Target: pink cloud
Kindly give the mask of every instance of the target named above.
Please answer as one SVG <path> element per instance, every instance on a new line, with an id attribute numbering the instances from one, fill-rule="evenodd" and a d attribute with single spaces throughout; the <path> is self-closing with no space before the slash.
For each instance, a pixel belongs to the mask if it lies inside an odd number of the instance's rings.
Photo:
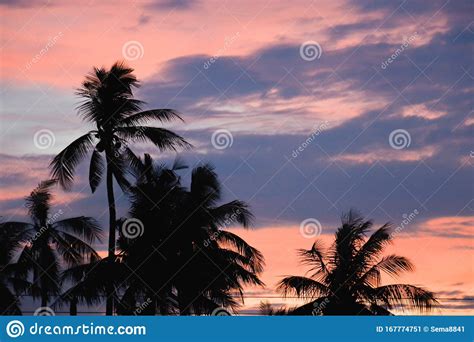
<path id="1" fill-rule="evenodd" d="M 350 164 L 371 164 L 378 161 L 383 162 L 414 162 L 429 158 L 435 154 L 436 150 L 434 147 L 424 147 L 426 148 L 401 150 L 389 149 L 380 149 L 363 153 L 348 153 L 329 158 L 333 161 L 338 161 Z"/>

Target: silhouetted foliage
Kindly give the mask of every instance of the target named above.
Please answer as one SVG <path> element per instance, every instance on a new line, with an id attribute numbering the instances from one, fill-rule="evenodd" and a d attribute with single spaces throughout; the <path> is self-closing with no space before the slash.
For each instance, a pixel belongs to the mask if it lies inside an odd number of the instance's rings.
<path id="1" fill-rule="evenodd" d="M 259 307 L 259 314 L 263 316 L 278 316 L 287 315 L 294 309 L 289 309 L 282 305 L 278 307 L 273 306 L 270 302 L 266 301 L 261 301 Z"/>
<path id="2" fill-rule="evenodd" d="M 429 311 L 438 303 L 433 293 L 422 288 L 406 284 L 399 284 L 381 285 L 381 278 L 382 272 L 394 278 L 407 271 L 411 271 L 415 268 L 408 259 L 395 255 L 382 256 L 383 249 L 393 240 L 392 230 L 389 224 L 385 224 L 367 237 L 373 225 L 372 221 L 366 220 L 353 210 L 342 216 L 342 224 L 335 233 L 335 241 L 329 249 L 325 249 L 321 241 L 316 240 L 310 250 L 302 249 L 298 251 L 302 262 L 310 267 L 311 277 L 291 276 L 282 279 L 278 287 L 284 295 L 293 294 L 301 298 L 307 299 L 309 303 L 293 310 L 288 314 L 302 315 L 390 315 L 390 309 L 407 307 L 412 310 Z"/>
<path id="3" fill-rule="evenodd" d="M 19 296 L 25 294 L 41 300 L 41 306 L 51 305 L 54 309 L 68 305 L 71 316 L 78 313 L 78 305 L 99 306 L 106 297 L 106 314 L 137 315 L 205 315 L 222 306 L 234 310 L 243 302 L 245 285 L 264 286 L 259 277 L 263 271 L 264 259 L 261 253 L 227 228 L 237 225 L 250 227 L 253 216 L 247 203 L 238 200 L 222 203 L 221 184 L 213 167 L 209 164 L 197 165 L 191 172 L 189 186 L 184 185 L 180 175 L 187 167 L 178 157 L 171 167 L 157 164 L 148 153 L 139 159 L 127 144 L 137 142 L 152 142 L 160 151 L 191 147 L 182 137 L 168 130 L 144 125 L 152 120 L 166 122 L 181 118 L 174 109 L 141 110 L 145 103 L 134 98 L 133 92 L 139 85 L 132 68 L 116 62 L 110 69 L 96 68 L 88 75 L 77 92 L 82 101 L 78 108 L 79 116 L 96 127 L 74 141 L 57 155 L 50 164 L 53 180 L 43 181 L 25 200 L 31 222 L 0 222 L 0 310 L 3 315 L 21 315 Z M 406 307 L 423 311 L 431 310 L 437 302 L 433 293 L 422 288 L 406 284 L 381 285 L 382 272 L 395 277 L 406 271 L 413 271 L 413 265 L 406 258 L 395 255 L 382 256 L 383 250 L 394 238 L 387 223 L 368 236 L 373 224 L 352 211 L 342 217 L 342 225 L 336 231 L 334 244 L 327 250 L 318 239 L 309 250 L 299 249 L 302 262 L 310 267 L 311 277 L 289 276 L 280 281 L 278 288 L 284 295 L 293 294 L 308 301 L 305 305 L 296 308 L 274 307 L 268 302 L 261 302 L 260 313 L 267 315 L 388 315 L 394 309 Z M 93 218 L 82 216 L 65 219 L 51 213 L 52 188 L 57 182 L 66 190 L 72 186 L 77 165 L 90 154 L 89 183 L 92 192 L 96 192 L 105 171 L 109 214 L 108 255 L 102 259 L 91 245 L 101 239 L 101 229 Z M 114 179 L 130 198 L 130 217 L 117 220 L 113 185 Z M 126 227 L 131 221 L 139 232 L 131 237 Z"/>
<path id="4" fill-rule="evenodd" d="M 58 295 L 61 286 L 60 275 L 61 264 L 73 266 L 86 262 L 93 262 L 99 258 L 91 244 L 100 240 L 101 230 L 96 221 L 89 217 L 80 216 L 59 220 L 61 214 L 51 215 L 51 188 L 57 181 L 49 180 L 40 183 L 25 200 L 31 222 L 5 222 L 1 224 L 0 244 L 2 248 L 1 262 L 8 265 L 2 269 L 1 284 L 11 283 L 16 292 L 30 294 L 35 298 L 41 298 L 41 306 L 46 306 L 51 296 Z M 0 290 L 11 300 L 15 299 L 4 285 Z M 13 262 L 17 251 L 19 254 L 17 260 Z M 11 313 L 7 308 L 6 313 Z"/>
<path id="5" fill-rule="evenodd" d="M 178 171 L 186 168 L 178 159 L 171 169 L 155 164 L 148 154 L 136 165 L 135 172 L 138 180 L 136 186 L 132 188 L 132 205 L 130 213 L 133 218 L 140 220 L 144 228 L 143 235 L 135 239 L 128 239 L 122 234 L 119 240 L 119 245 L 124 254 L 124 259 L 128 267 L 135 270 L 135 276 L 122 301 L 132 307 L 136 302 L 135 297 L 148 298 L 152 300 L 154 308 L 147 311 L 151 313 L 208 314 L 218 306 L 235 307 L 239 304 L 235 299 L 235 293 L 243 300 L 243 285 L 263 285 L 258 277 L 263 267 L 263 255 L 231 231 L 220 229 L 237 224 L 247 227 L 253 218 L 246 203 L 237 200 L 223 204 L 218 204 L 221 197 L 220 183 L 213 168 L 209 165 L 198 166 L 192 172 L 189 190 L 182 186 Z"/>
<path id="6" fill-rule="evenodd" d="M 24 291 L 32 285 L 25 280 L 16 277 L 15 273 L 18 267 L 18 266 L 14 260 L 15 258 L 14 252 L 20 248 L 21 242 L 24 238 L 21 237 L 21 230 L 16 229 L 21 223 L 18 224 L 10 222 L 10 224 L 0 223 L 0 315 L 21 315 L 20 302 L 16 294 Z"/>
<path id="7" fill-rule="evenodd" d="M 127 166 L 137 158 L 127 144 L 131 142 L 151 142 L 161 150 L 174 150 L 181 147 L 185 148 L 190 146 L 182 137 L 166 129 L 142 125 L 152 120 L 164 122 L 182 118 L 174 109 L 156 109 L 141 111 L 145 103 L 134 98 L 133 90 L 139 86 L 139 82 L 133 73 L 133 69 L 118 61 L 108 71 L 104 68 L 95 68 L 91 74 L 87 75 L 81 86 L 76 92 L 83 100 L 78 107 L 79 115 L 86 121 L 95 125 L 96 129 L 90 131 L 74 141 L 57 155 L 52 161 L 50 165 L 52 177 L 59 180 L 62 187 L 66 189 L 70 188 L 74 179 L 75 168 L 85 157 L 91 154 L 89 177 L 89 183 L 93 193 L 100 183 L 104 172 L 106 176 L 109 216 L 109 261 L 114 259 L 116 237 L 115 233 L 116 219 L 116 212 L 113 188 L 113 179 L 117 182 L 124 192 L 131 186 L 126 176 Z M 112 291 L 111 287 L 108 292 L 107 314 L 111 315 L 113 310 Z"/>

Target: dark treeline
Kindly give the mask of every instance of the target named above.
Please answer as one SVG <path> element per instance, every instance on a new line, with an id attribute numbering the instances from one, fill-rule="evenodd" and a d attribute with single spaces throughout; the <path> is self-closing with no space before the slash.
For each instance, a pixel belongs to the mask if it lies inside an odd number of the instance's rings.
<path id="1" fill-rule="evenodd" d="M 106 303 L 106 315 L 210 315 L 222 308 L 233 312 L 243 303 L 246 286 L 265 286 L 260 278 L 264 265 L 263 255 L 241 238 L 225 228 L 238 225 L 249 227 L 254 219 L 249 206 L 237 199 L 227 203 L 221 203 L 221 185 L 214 169 L 210 164 L 199 165 L 192 170 L 190 186 L 183 185 L 180 172 L 188 167 L 178 157 L 170 167 L 159 163 L 148 154 L 137 156 L 129 146 L 135 142 L 148 142 L 160 151 L 186 149 L 192 147 L 184 138 L 164 128 L 145 125 L 151 121 L 165 122 L 182 119 L 173 109 L 141 110 L 146 104 L 134 98 L 133 90 L 140 85 L 132 69 L 117 62 L 109 69 L 95 68 L 77 91 L 82 100 L 78 108 L 79 116 L 96 127 L 75 140 L 51 161 L 51 180 L 42 181 L 25 200 L 30 222 L 1 222 L 0 228 L 0 312 L 4 315 L 21 315 L 21 296 L 28 295 L 40 300 L 41 306 L 53 309 L 68 308 L 71 315 L 77 314 L 79 305 L 92 306 Z M 261 314 L 326 315 L 386 315 L 398 307 L 408 305 L 410 309 L 429 310 L 437 303 L 432 292 L 407 284 L 381 285 L 381 273 L 396 276 L 414 267 L 407 259 L 395 255 L 381 256 L 385 246 L 392 241 L 393 235 L 389 225 L 384 225 L 369 236 L 373 224 L 351 211 L 344 215 L 333 244 L 327 250 L 317 240 L 309 250 L 299 250 L 303 263 L 310 266 L 310 277 L 292 276 L 282 279 L 277 288 L 285 296 L 290 293 L 304 299 L 307 304 L 297 308 L 275 308 L 262 302 Z M 105 176 L 110 226 L 106 235 L 93 218 L 84 216 L 60 219 L 51 216 L 52 189 L 56 184 L 68 191 L 73 183 L 77 164 L 90 157 L 89 184 L 93 194 Z M 127 217 L 118 218 L 115 206 L 114 184 L 118 185 L 129 199 L 130 209 Z M 108 236 L 108 254 L 102 259 L 94 248 L 104 237 Z"/>

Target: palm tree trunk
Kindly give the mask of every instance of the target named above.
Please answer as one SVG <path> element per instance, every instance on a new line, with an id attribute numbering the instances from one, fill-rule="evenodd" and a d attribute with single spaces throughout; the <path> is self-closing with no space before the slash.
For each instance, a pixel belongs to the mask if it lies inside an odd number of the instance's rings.
<path id="1" fill-rule="evenodd" d="M 47 291 L 45 290 L 41 290 L 41 307 L 47 307 L 48 298 Z"/>
<path id="2" fill-rule="evenodd" d="M 78 303 L 77 297 L 73 297 L 71 300 L 70 305 L 70 316 L 77 316 L 77 301 Z"/>
<path id="3" fill-rule="evenodd" d="M 191 302 L 188 289 L 190 285 L 187 281 L 183 281 L 181 276 L 180 285 L 178 285 L 178 297 L 180 316 L 187 316 L 191 314 L 190 306 Z M 181 265 L 183 265 L 182 267 L 192 258 L 193 248 L 190 243 L 183 251 Z"/>
<path id="4" fill-rule="evenodd" d="M 113 188 L 113 183 L 112 162 L 108 152 L 106 152 L 107 171 L 106 178 L 107 193 L 109 210 L 109 233 L 108 254 L 109 262 L 114 263 L 116 236 L 115 231 L 116 227 L 116 212 L 114 195 Z M 107 296 L 106 303 L 106 315 L 110 316 L 113 315 L 114 308 L 113 287 L 112 283 L 107 284 L 106 295 Z"/>

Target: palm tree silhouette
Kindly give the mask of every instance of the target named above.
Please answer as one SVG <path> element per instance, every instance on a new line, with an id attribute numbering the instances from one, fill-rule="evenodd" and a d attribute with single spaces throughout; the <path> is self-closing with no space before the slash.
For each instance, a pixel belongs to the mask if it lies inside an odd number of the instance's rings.
<path id="1" fill-rule="evenodd" d="M 300 249 L 299 253 L 303 263 L 310 266 L 311 277 L 297 276 L 290 276 L 285 278 L 279 283 L 278 288 L 284 295 L 293 294 L 310 302 L 294 310 L 289 314 L 342 315 L 388 315 L 393 308 L 408 306 L 412 309 L 423 311 L 431 310 L 438 303 L 433 293 L 422 288 L 406 284 L 399 284 L 381 285 L 381 276 L 382 272 L 395 278 L 405 271 L 412 271 L 414 268 L 410 261 L 403 257 L 395 255 L 381 256 L 384 249 L 393 239 L 390 225 L 386 224 L 376 230 L 370 237 L 365 238 L 373 225 L 372 221 L 363 219 L 358 213 L 351 211 L 342 217 L 342 224 L 335 233 L 335 241 L 327 251 L 317 239 L 310 250 Z"/>
<path id="2" fill-rule="evenodd" d="M 257 276 L 263 269 L 263 255 L 231 231 L 220 229 L 236 223 L 248 227 L 253 217 L 246 203 L 236 200 L 223 204 L 218 204 L 221 197 L 221 187 L 217 175 L 209 164 L 193 168 L 189 190 L 181 185 L 181 179 L 177 172 L 187 167 L 178 159 L 171 168 L 155 164 L 149 155 L 145 155 L 144 159 L 137 162 L 135 170 L 138 182 L 131 192 L 132 198 L 131 216 L 143 224 L 143 235 L 135 239 L 129 239 L 121 233 L 118 244 L 125 255 L 124 259 L 129 268 L 133 269 L 136 276 L 124 296 L 122 303 L 133 309 L 136 301 L 133 297 L 151 298 L 153 303 L 145 313 L 152 314 L 157 311 L 163 314 L 178 313 L 182 315 L 195 314 L 210 314 L 217 306 L 227 306 L 234 307 L 238 305 L 233 294 L 238 294 L 243 301 L 243 284 L 264 285 Z"/>
<path id="3" fill-rule="evenodd" d="M 72 266 L 88 261 L 96 260 L 98 256 L 90 244 L 96 241 L 100 241 L 101 229 L 93 218 L 83 216 L 57 220 L 55 216 L 50 216 L 52 195 L 50 189 L 56 183 L 55 179 L 41 182 L 25 199 L 31 223 L 23 222 L 6 222 L 2 224 L 3 228 L 15 231 L 15 245 L 10 245 L 11 251 L 16 247 L 20 249 L 15 275 L 20 279 L 28 279 L 28 274 L 32 275 L 32 285 L 29 290 L 33 297 L 41 299 L 41 306 L 47 306 L 50 297 L 59 293 L 60 287 L 60 279 L 59 279 L 61 263 Z"/>
<path id="4" fill-rule="evenodd" d="M 117 62 L 108 70 L 101 68 L 94 68 L 93 72 L 87 76 L 81 87 L 77 90 L 77 94 L 84 99 L 78 110 L 84 120 L 94 124 L 96 128 L 75 140 L 55 157 L 50 164 L 52 177 L 58 179 L 62 187 L 67 189 L 71 187 L 74 177 L 75 167 L 92 151 L 89 173 L 89 183 L 93 193 L 100 183 L 104 170 L 106 174 L 106 182 L 109 212 L 109 234 L 108 251 L 109 261 L 113 260 L 116 244 L 116 212 L 113 185 L 113 178 L 124 191 L 130 186 L 125 174 L 127 164 L 137 158 L 128 146 L 126 142 L 152 142 L 161 150 L 191 146 L 182 137 L 166 129 L 140 125 L 151 120 L 158 120 L 162 122 L 181 119 L 178 113 L 171 109 L 157 109 L 141 111 L 145 103 L 134 98 L 133 91 L 140 85 L 131 68 L 127 67 L 123 63 Z M 110 316 L 113 311 L 113 298 L 112 289 L 108 289 L 106 311 Z M 105 154 L 105 164 L 102 155 Z"/>
<path id="5" fill-rule="evenodd" d="M 213 309 L 212 302 L 222 306 L 236 307 L 237 303 L 229 294 L 230 289 L 239 294 L 243 302 L 243 289 L 242 284 L 257 285 L 264 285 L 257 276 L 263 269 L 263 257 L 258 250 L 250 246 L 238 236 L 227 230 L 219 229 L 233 224 L 238 224 L 248 228 L 253 218 L 246 203 L 236 200 L 223 204 L 218 204 L 221 198 L 221 185 L 212 165 L 206 164 L 193 169 L 190 188 L 183 198 L 184 205 L 181 214 L 181 219 L 174 234 L 180 241 L 180 251 L 178 265 L 184 269 L 176 276 L 176 286 L 178 293 L 180 308 L 180 313 L 185 315 L 194 312 L 208 311 Z M 209 291 L 209 299 L 203 294 Z M 228 249 L 224 247 L 229 245 L 234 249 Z M 210 298 L 211 306 L 207 305 Z"/>

